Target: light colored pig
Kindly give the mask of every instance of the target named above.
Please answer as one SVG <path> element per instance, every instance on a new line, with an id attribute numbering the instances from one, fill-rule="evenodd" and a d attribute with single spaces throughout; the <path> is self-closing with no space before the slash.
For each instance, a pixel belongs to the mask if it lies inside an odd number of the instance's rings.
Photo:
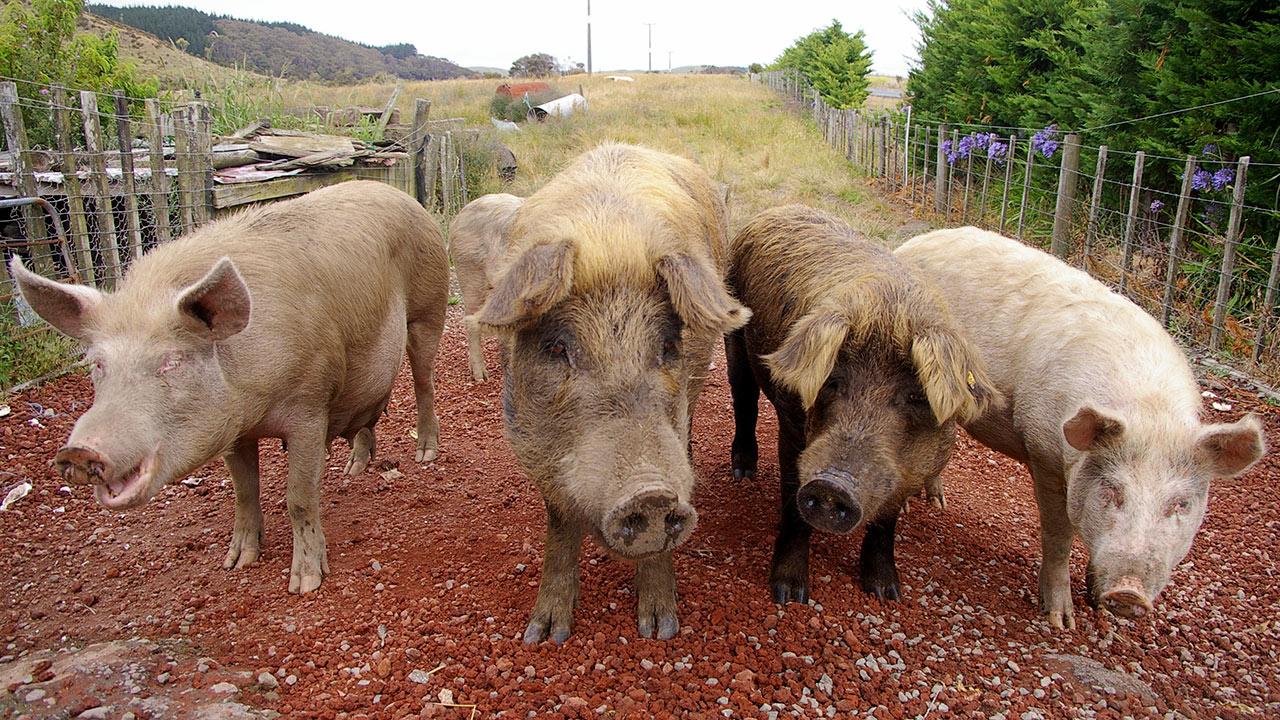
<path id="1" fill-rule="evenodd" d="M 113 510 L 140 506 L 165 487 L 221 454 L 235 483 L 235 524 L 224 568 L 243 568 L 258 559 L 263 542 L 259 487 L 258 443 L 261 438 L 283 438 L 289 462 L 287 507 L 294 531 L 289 591 L 314 591 L 329 568 L 318 500 L 329 444 L 338 436 L 353 443 L 346 473 L 361 473 L 374 455 L 374 424 L 385 408 L 408 343 L 418 411 L 417 461 L 432 460 L 437 452 L 438 426 L 434 411 L 433 367 L 446 309 L 448 266 L 442 237 L 433 218 L 405 193 L 376 182 L 347 182 L 220 220 L 151 251 L 132 266 L 116 292 L 107 294 L 85 286 L 56 283 L 29 272 L 16 257 L 11 267 L 24 298 L 47 322 L 86 345 L 95 387 L 95 403 L 77 422 L 65 447 L 56 456 L 57 471 L 68 481 L 92 484 L 97 501 Z"/>
<path id="2" fill-rule="evenodd" d="M 1079 534 L 1090 554 L 1088 577 L 1091 599 L 1122 615 L 1145 615 L 1168 582 L 1173 568 L 1184 558 L 1203 519 L 1211 479 L 1236 476 L 1251 467 L 1265 452 L 1261 421 L 1252 414 L 1230 424 L 1203 424 L 1199 417 L 1201 396 L 1184 354 L 1152 316 L 1086 274 L 1041 251 L 981 229 L 966 227 L 928 233 L 903 244 L 895 253 L 935 283 L 971 336 L 1005 402 L 964 426 L 978 441 L 1029 466 L 1039 509 L 1043 558 L 1039 581 L 1042 606 L 1052 627 L 1074 627 L 1068 560 L 1074 532 Z"/>
<path id="3" fill-rule="evenodd" d="M 522 198 L 510 194 L 500 193 L 486 195 L 470 202 L 454 217 L 449 228 L 449 251 L 458 280 L 466 312 L 473 313 L 482 307 L 492 288 L 496 263 L 507 247 L 509 230 L 515 214 L 523 202 Z M 482 383 L 487 377 L 482 339 L 475 325 L 468 325 L 467 332 L 469 366 L 474 380 Z"/>
<path id="4" fill-rule="evenodd" d="M 526 201 L 518 211 L 493 290 L 470 321 L 506 342 L 503 399 L 506 434 L 521 465 L 542 491 L 547 513 L 546 549 L 537 599 L 524 638 L 527 643 L 568 638 L 578 594 L 578 559 L 583 536 L 590 533 L 603 548 L 636 564 L 638 632 L 645 637 L 673 638 L 678 629 L 672 550 L 690 535 L 698 519 L 691 502 L 695 479 L 688 455 L 690 419 L 715 345 L 725 331 L 741 326 L 751 314 L 725 290 L 723 275 L 728 256 L 724 202 L 706 173 L 688 160 L 636 146 L 607 144 L 583 154 Z"/>

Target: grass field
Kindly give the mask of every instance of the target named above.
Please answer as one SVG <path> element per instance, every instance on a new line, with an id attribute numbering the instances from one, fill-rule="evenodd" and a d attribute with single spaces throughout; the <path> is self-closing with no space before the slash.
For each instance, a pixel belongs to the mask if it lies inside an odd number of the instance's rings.
<path id="1" fill-rule="evenodd" d="M 502 136 L 518 158 L 521 170 L 510 192 L 523 196 L 535 191 L 577 154 L 601 142 L 611 140 L 641 144 L 693 158 L 730 191 L 731 228 L 738 228 L 757 211 L 788 203 L 805 203 L 834 213 L 871 238 L 891 243 L 910 217 L 881 200 L 839 153 L 825 145 L 815 126 L 802 115 L 785 109 L 780 98 L 763 86 L 729 75 L 636 75 L 633 83 L 612 82 L 603 77 L 572 76 L 555 82 L 563 91 L 577 91 L 580 83 L 591 110 L 584 115 L 522 127 L 522 131 Z M 403 117 L 410 118 L 415 97 L 432 99 L 431 118 L 463 117 L 469 126 L 488 126 L 488 104 L 498 80 L 456 80 L 404 84 L 399 103 Z M 380 84 L 334 87 L 300 83 L 284 87 L 278 100 L 288 107 L 385 103 L 395 85 Z M 495 176 L 481 186 L 487 192 L 501 189 Z"/>

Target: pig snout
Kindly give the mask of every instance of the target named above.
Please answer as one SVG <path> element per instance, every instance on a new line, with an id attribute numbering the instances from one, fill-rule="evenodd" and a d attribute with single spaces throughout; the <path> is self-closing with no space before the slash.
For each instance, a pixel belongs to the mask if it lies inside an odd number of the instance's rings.
<path id="1" fill-rule="evenodd" d="M 1102 592 L 1100 598 L 1104 606 L 1113 613 L 1125 617 L 1136 618 L 1144 616 L 1154 608 L 1148 592 L 1142 580 L 1134 576 L 1124 576 L 1118 579 Z"/>
<path id="2" fill-rule="evenodd" d="M 83 485 L 102 484 L 112 476 L 113 467 L 110 462 L 103 454 L 89 447 L 68 445 L 59 450 L 55 457 L 55 465 L 59 474 L 66 482 Z"/>
<path id="3" fill-rule="evenodd" d="M 856 484 L 851 474 L 836 470 L 824 470 L 816 474 L 814 479 L 802 486 L 797 492 L 797 504 L 800 514 L 807 523 L 818 529 L 844 535 L 857 527 L 862 517 L 862 511 L 856 493 Z"/>
<path id="4" fill-rule="evenodd" d="M 614 506 L 606 515 L 601 530 L 606 543 L 612 550 L 629 557 L 640 557 L 672 549 L 687 539 L 697 522 L 697 515 L 691 505 L 680 500 L 674 491 L 664 487 L 647 487 L 633 493 Z"/>

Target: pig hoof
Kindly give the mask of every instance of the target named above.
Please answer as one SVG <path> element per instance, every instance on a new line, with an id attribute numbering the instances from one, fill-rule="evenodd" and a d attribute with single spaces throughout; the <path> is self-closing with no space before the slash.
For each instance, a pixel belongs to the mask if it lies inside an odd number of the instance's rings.
<path id="1" fill-rule="evenodd" d="M 900 597 L 900 586 L 895 568 L 889 568 L 889 572 L 875 571 L 864 571 L 861 581 L 861 586 L 864 591 L 882 601 L 898 601 Z"/>
<path id="2" fill-rule="evenodd" d="M 1057 610 L 1048 612 L 1047 617 L 1049 623 L 1052 628 L 1059 630 L 1066 629 L 1071 630 L 1075 630 L 1075 624 L 1074 615 L 1072 610 L 1062 611 Z"/>
<path id="3" fill-rule="evenodd" d="M 535 610 L 534 616 L 530 620 L 523 637 L 523 642 L 528 645 L 536 644 L 548 639 L 557 645 L 565 642 L 571 634 L 571 627 L 569 619 L 552 616 L 556 613 L 541 613 Z"/>
<path id="4" fill-rule="evenodd" d="M 223 565 L 224 569 L 242 569 L 251 565 L 259 558 L 260 551 L 257 545 L 249 546 L 241 546 L 238 542 L 234 542 L 225 559 Z"/>
<path id="5" fill-rule="evenodd" d="M 437 459 L 438 453 L 436 448 L 419 448 L 415 455 L 415 462 L 422 463 L 432 462 Z"/>
<path id="6" fill-rule="evenodd" d="M 638 619 L 638 632 L 641 637 L 648 638 L 654 638 L 656 633 L 656 640 L 667 640 L 673 638 L 678 633 L 679 627 L 678 617 L 673 612 L 669 613 L 660 613 L 656 617 L 648 614 L 642 614 Z"/>
<path id="7" fill-rule="evenodd" d="M 472 371 L 473 381 L 476 383 L 484 383 L 487 379 L 487 371 L 482 367 L 477 367 L 473 366 Z"/>
<path id="8" fill-rule="evenodd" d="M 938 495 L 930 495 L 928 498 L 929 504 L 933 507 L 939 510 L 945 510 L 946 506 L 945 496 L 940 494 Z"/>
<path id="9" fill-rule="evenodd" d="M 733 452 L 731 460 L 734 480 L 749 479 L 755 476 L 757 468 L 757 463 L 754 455 L 743 452 Z"/>
<path id="10" fill-rule="evenodd" d="M 807 604 L 808 600 L 808 594 L 807 581 L 778 579 L 771 582 L 773 601 L 778 604 L 784 604 L 792 602 Z"/>
<path id="11" fill-rule="evenodd" d="M 296 588 L 294 585 L 294 579 L 291 577 L 291 585 L 290 592 L 297 594 L 307 594 L 317 589 L 321 584 L 322 576 L 318 574 L 303 575 L 298 577 Z"/>

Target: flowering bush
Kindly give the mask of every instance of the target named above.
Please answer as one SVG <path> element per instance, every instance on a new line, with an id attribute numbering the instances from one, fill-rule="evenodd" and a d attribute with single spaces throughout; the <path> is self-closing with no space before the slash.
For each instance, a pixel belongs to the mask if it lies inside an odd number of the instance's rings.
<path id="1" fill-rule="evenodd" d="M 1056 123 L 1050 125 L 1034 134 L 1031 141 L 1031 147 L 1033 152 L 1038 152 L 1043 155 L 1046 159 L 1050 158 L 1055 154 L 1061 143 L 1057 140 L 1058 130 Z"/>

